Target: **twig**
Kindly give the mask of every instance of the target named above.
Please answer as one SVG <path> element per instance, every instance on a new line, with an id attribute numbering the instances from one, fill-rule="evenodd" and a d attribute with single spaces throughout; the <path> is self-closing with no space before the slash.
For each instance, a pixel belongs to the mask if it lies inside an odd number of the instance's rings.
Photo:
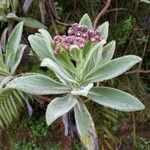
<path id="1" fill-rule="evenodd" d="M 45 0 L 40 0 L 39 2 L 39 6 L 41 17 L 42 24 L 43 22 L 45 25 L 46 21 L 46 13 Z"/>
<path id="2" fill-rule="evenodd" d="M 130 74 L 141 73 L 145 74 L 150 73 L 150 70 L 136 70 L 134 71 L 130 71 L 125 73 L 126 75 Z"/>
<path id="3" fill-rule="evenodd" d="M 132 117 L 133 125 L 133 146 L 135 150 L 136 142 L 136 126 L 135 115 L 136 114 L 132 113 Z"/>
<path id="4" fill-rule="evenodd" d="M 56 12 L 54 11 L 55 7 L 54 9 L 55 5 L 54 7 L 54 1 L 52 0 L 48 0 L 47 3 L 47 7 L 46 5 L 48 13 L 51 20 L 52 25 L 54 29 L 56 35 L 59 33 L 56 26 L 55 19 L 57 15 L 53 12 Z"/>
<path id="5" fill-rule="evenodd" d="M 56 24 L 54 18 L 52 14 L 48 15 L 50 16 L 52 24 L 53 27 L 56 35 L 60 34 L 59 33 L 57 29 Z"/>
<path id="6" fill-rule="evenodd" d="M 107 0 L 106 5 L 104 7 L 99 13 L 95 19 L 93 25 L 94 29 L 95 29 L 101 17 L 105 14 L 111 3 L 111 0 Z"/>
<path id="7" fill-rule="evenodd" d="M 142 55 L 142 59 L 143 59 L 145 54 L 148 42 L 149 36 L 149 31 L 147 34 L 147 41 L 144 46 L 144 49 Z M 139 69 L 140 69 L 142 65 L 142 60 L 139 64 Z"/>
<path id="8" fill-rule="evenodd" d="M 106 13 L 108 13 L 116 11 L 126 11 L 131 12 L 129 9 L 125 8 L 112 8 L 114 9 L 107 10 Z"/>
<path id="9" fill-rule="evenodd" d="M 41 103 L 44 102 L 50 102 L 51 98 L 47 96 L 34 96 L 37 101 Z"/>
<path id="10" fill-rule="evenodd" d="M 64 23 L 55 19 L 55 22 L 58 24 L 69 27 L 70 26 L 72 25 L 70 24 Z"/>

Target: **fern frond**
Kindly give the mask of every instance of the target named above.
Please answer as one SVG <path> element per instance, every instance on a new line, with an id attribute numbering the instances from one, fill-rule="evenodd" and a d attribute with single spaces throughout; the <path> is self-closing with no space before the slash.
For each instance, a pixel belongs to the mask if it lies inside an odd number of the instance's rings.
<path id="1" fill-rule="evenodd" d="M 25 96 L 22 92 L 15 90 L 11 90 L 11 92 L 9 91 L 10 92 L 5 91 L 4 93 L 0 94 L 0 125 L 3 129 L 5 126 L 9 126 L 13 121 L 19 117 L 20 110 L 24 108 L 24 102 Z"/>

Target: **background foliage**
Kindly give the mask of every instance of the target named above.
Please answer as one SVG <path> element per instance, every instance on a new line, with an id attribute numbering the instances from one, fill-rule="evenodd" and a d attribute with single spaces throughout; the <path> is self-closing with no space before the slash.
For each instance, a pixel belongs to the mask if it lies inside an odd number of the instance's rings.
<path id="1" fill-rule="evenodd" d="M 122 113 L 98 106 L 91 102 L 87 102 L 90 111 L 93 115 L 94 121 L 97 127 L 98 134 L 102 145 L 101 149 L 113 149 L 117 147 L 119 149 L 133 149 L 133 147 L 140 150 L 150 148 L 150 134 L 148 129 L 150 128 L 150 102 L 149 104 L 150 96 L 150 75 L 149 77 L 150 69 L 150 47 L 149 42 L 150 20 L 150 4 L 142 2 L 138 0 L 112 0 L 109 7 L 99 21 L 100 24 L 105 21 L 109 21 L 110 24 L 109 37 L 108 41 L 115 39 L 117 43 L 117 48 L 115 52 L 115 58 L 127 54 L 134 54 L 143 58 L 143 61 L 133 69 L 118 78 L 105 83 L 107 85 L 121 89 L 137 96 L 145 104 L 146 108 L 144 111 L 133 113 Z M 1 19 L 0 28 L 0 35 L 7 26 L 9 29 L 8 35 L 9 34 L 17 22 L 23 20 L 26 22 L 22 39 L 22 42 L 28 45 L 20 66 L 18 72 L 24 72 L 30 69 L 34 71 L 37 69 L 42 72 L 48 71 L 38 68 L 39 62 L 27 55 L 30 50 L 29 44 L 27 40 L 28 35 L 36 32 L 36 29 L 42 27 L 47 28 L 52 35 L 65 33 L 69 23 L 77 22 L 81 18 L 84 13 L 88 13 L 93 20 L 93 22 L 97 15 L 106 4 L 107 0 L 81 0 L 83 1 L 76 0 L 64 1 L 58 0 L 53 4 L 51 0 L 48 1 L 34 0 L 27 11 L 23 10 L 24 0 L 22 0 L 17 4 L 8 6 L 0 7 L 0 21 Z M 3 149 L 54 149 L 59 149 L 65 145 L 70 146 L 70 139 L 63 137 L 63 128 L 59 120 L 51 127 L 47 129 L 43 115 L 45 111 L 45 106 L 47 102 L 45 102 L 45 97 L 35 97 L 38 102 L 31 103 L 34 110 L 32 117 L 29 120 L 27 113 L 22 113 L 20 120 L 14 121 L 12 128 L 0 131 L 0 148 Z M 82 149 L 81 145 L 76 140 L 73 144 L 72 149 Z M 14 17 L 15 16 L 9 12 L 15 13 L 18 18 Z M 60 141 L 65 139 L 66 142 L 57 142 Z M 46 1 L 47 5 L 42 4 Z M 0 3 L 5 1 L 1 0 Z"/>

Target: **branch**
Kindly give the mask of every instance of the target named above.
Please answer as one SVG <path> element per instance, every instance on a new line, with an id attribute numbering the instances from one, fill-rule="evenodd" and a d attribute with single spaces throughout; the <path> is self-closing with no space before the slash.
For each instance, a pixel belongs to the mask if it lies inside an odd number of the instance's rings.
<path id="1" fill-rule="evenodd" d="M 52 0 L 48 0 L 46 4 L 47 9 L 49 17 L 50 17 L 52 25 L 54 29 L 56 35 L 58 35 L 59 32 L 58 31 L 56 25 L 55 20 L 57 17 L 55 10 L 55 8 L 54 1 Z"/>
<path id="2" fill-rule="evenodd" d="M 107 10 L 106 14 L 107 13 L 108 13 L 116 11 L 126 11 L 131 12 L 129 9 L 125 8 L 112 8 L 114 9 Z"/>
<path id="3" fill-rule="evenodd" d="M 39 103 L 43 104 L 45 102 L 50 102 L 51 100 L 52 98 L 53 100 L 53 97 L 43 96 L 34 95 L 35 101 L 36 99 Z"/>
<path id="4" fill-rule="evenodd" d="M 72 25 L 70 24 L 69 24 L 56 20 L 55 21 L 56 23 L 62 25 L 63 26 L 67 26 L 68 27 Z"/>
<path id="5" fill-rule="evenodd" d="M 94 30 L 95 29 L 101 17 L 105 14 L 111 3 L 111 0 L 107 0 L 106 5 L 104 7 L 99 13 L 95 19 L 93 25 Z"/>
<path id="6" fill-rule="evenodd" d="M 147 47 L 148 43 L 149 35 L 149 31 L 147 34 L 146 40 L 147 38 L 147 41 L 144 46 L 144 49 L 142 55 L 142 59 L 144 58 Z M 141 61 L 139 64 L 139 70 L 141 68 L 143 61 Z"/>
<path id="7" fill-rule="evenodd" d="M 130 71 L 125 73 L 126 75 L 130 74 L 141 73 L 145 74 L 150 73 L 150 70 L 136 70 L 134 71 Z"/>

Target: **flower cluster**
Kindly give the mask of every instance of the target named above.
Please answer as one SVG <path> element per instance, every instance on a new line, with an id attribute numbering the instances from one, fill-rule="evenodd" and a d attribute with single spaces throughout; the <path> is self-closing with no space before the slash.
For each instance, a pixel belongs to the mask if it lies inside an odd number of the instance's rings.
<path id="1" fill-rule="evenodd" d="M 99 32 L 92 29 L 90 29 L 85 25 L 80 25 L 76 23 L 75 24 L 71 24 L 73 25 L 68 29 L 68 34 L 69 36 L 73 36 L 80 37 L 88 41 L 94 42 L 98 42 L 102 40 L 103 39 L 101 34 Z"/>
<path id="2" fill-rule="evenodd" d="M 90 41 L 91 42 L 98 42 L 103 40 L 104 39 L 102 35 L 97 31 L 93 29 L 89 29 L 88 26 L 84 25 L 82 25 L 75 23 L 76 24 L 72 24 L 70 28 L 69 28 L 67 32 L 69 34 L 67 35 L 57 35 L 53 38 L 54 42 L 55 50 L 58 51 L 59 51 L 59 49 L 63 48 L 67 50 L 73 45 L 75 45 L 82 49 L 84 47 L 85 43 Z"/>
<path id="3" fill-rule="evenodd" d="M 85 43 L 85 39 L 80 37 L 72 36 L 68 36 L 64 35 L 62 36 L 58 35 L 53 38 L 54 42 L 55 45 L 56 43 L 56 47 L 60 46 L 58 47 L 63 47 L 65 49 L 69 49 L 71 45 L 76 45 L 80 48 L 83 48 Z"/>

